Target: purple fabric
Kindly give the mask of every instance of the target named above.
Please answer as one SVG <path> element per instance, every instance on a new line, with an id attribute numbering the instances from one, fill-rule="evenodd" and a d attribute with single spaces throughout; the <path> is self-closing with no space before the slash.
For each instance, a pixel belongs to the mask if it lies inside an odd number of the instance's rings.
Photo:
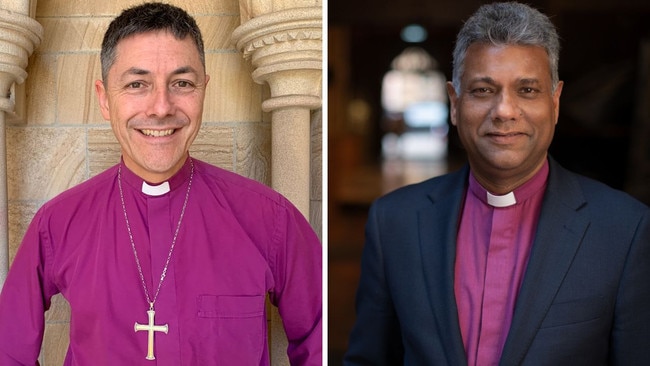
<path id="1" fill-rule="evenodd" d="M 548 161 L 534 177 L 514 191 L 517 203 L 511 206 L 498 208 L 487 205 L 487 192 L 471 174 L 462 215 L 458 237 L 454 286 L 461 331 L 469 365 L 498 365 L 503 348 L 511 323 L 516 300 L 524 275 L 535 233 L 548 174 Z"/>
<path id="2" fill-rule="evenodd" d="M 144 360 L 147 353 L 147 331 L 134 331 L 134 323 L 147 324 L 147 305 L 127 231 L 118 188 L 118 165 L 47 202 L 35 216 L 12 265 L 0 298 L 0 361 L 10 357 L 19 365 L 34 365 L 41 346 L 44 325 L 43 312 L 49 307 L 51 295 L 61 292 L 71 305 L 70 344 L 64 365 L 269 365 L 269 352 L 267 338 L 266 297 L 279 309 L 289 341 L 288 354 L 293 365 L 321 365 L 322 361 L 322 246 L 308 222 L 284 197 L 261 184 L 194 159 L 195 170 L 186 211 L 166 275 L 155 305 L 155 324 L 168 324 L 169 334 L 156 332 L 154 346 L 155 361 Z M 184 166 L 170 181 L 171 191 L 157 198 L 141 193 L 142 180 L 123 166 L 122 174 L 125 202 L 131 229 L 150 296 L 154 296 L 169 250 L 185 197 L 190 171 L 189 159 Z"/>

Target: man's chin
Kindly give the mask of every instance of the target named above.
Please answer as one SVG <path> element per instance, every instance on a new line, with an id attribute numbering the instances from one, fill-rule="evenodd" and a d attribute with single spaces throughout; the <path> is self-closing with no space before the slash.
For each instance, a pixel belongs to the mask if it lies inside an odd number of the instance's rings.
<path id="1" fill-rule="evenodd" d="M 135 173 L 148 180 L 152 180 L 150 183 L 156 183 L 154 180 L 166 180 L 177 172 L 183 165 L 185 161 L 185 154 L 178 157 L 171 155 L 157 154 L 150 154 L 144 159 L 131 161 L 137 165 Z"/>

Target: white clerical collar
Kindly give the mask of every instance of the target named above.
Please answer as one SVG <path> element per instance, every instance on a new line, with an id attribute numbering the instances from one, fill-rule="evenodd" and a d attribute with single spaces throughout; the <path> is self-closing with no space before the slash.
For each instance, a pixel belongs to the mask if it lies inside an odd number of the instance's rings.
<path id="1" fill-rule="evenodd" d="M 514 205 L 517 203 L 514 192 L 510 192 L 504 195 L 496 196 L 498 195 L 493 195 L 489 192 L 486 191 L 487 195 L 487 200 L 488 204 L 494 207 L 506 207 Z"/>
<path id="2" fill-rule="evenodd" d="M 160 184 L 154 186 L 150 185 L 143 181 L 142 184 L 142 192 L 150 196 L 160 196 L 165 194 L 169 192 L 170 190 L 170 185 L 168 181 L 166 181 Z"/>

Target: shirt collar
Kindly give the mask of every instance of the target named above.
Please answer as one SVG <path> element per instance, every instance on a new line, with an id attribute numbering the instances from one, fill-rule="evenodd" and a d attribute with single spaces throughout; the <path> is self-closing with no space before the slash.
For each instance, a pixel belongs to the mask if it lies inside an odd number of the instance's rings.
<path id="1" fill-rule="evenodd" d="M 124 163 L 123 158 L 120 163 L 122 166 L 122 179 L 130 186 L 134 189 L 148 196 L 160 196 L 166 194 L 180 186 L 189 179 L 191 170 L 190 157 L 188 157 L 179 171 L 174 174 L 171 178 L 164 182 L 157 184 L 153 184 L 144 180 L 131 171 Z"/>
<path id="2" fill-rule="evenodd" d="M 513 191 L 503 195 L 494 195 L 481 186 L 472 173 L 469 176 L 469 189 L 479 200 L 488 205 L 495 207 L 506 207 L 524 202 L 531 197 L 537 192 L 545 187 L 549 170 L 548 160 L 546 160 L 541 168 L 533 177 Z"/>

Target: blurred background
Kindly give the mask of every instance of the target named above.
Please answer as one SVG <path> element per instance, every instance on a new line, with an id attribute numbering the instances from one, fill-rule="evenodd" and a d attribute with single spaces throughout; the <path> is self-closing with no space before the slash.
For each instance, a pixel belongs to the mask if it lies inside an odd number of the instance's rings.
<path id="1" fill-rule="evenodd" d="M 359 275 L 359 262 L 364 239 L 364 226 L 369 205 L 375 198 L 398 187 L 457 169 L 467 161 L 453 128 L 449 124 L 448 103 L 443 83 L 451 78 L 451 57 L 456 34 L 463 22 L 486 0 L 328 0 L 328 7 L 328 256 L 328 357 L 330 365 L 340 365 L 354 320 L 354 297 Z M 561 38 L 560 77 L 565 83 L 560 103 L 560 116 L 550 153 L 567 168 L 602 181 L 611 186 L 628 192 L 650 205 L 650 0 L 535 0 L 526 2 L 549 15 L 557 27 Z"/>

